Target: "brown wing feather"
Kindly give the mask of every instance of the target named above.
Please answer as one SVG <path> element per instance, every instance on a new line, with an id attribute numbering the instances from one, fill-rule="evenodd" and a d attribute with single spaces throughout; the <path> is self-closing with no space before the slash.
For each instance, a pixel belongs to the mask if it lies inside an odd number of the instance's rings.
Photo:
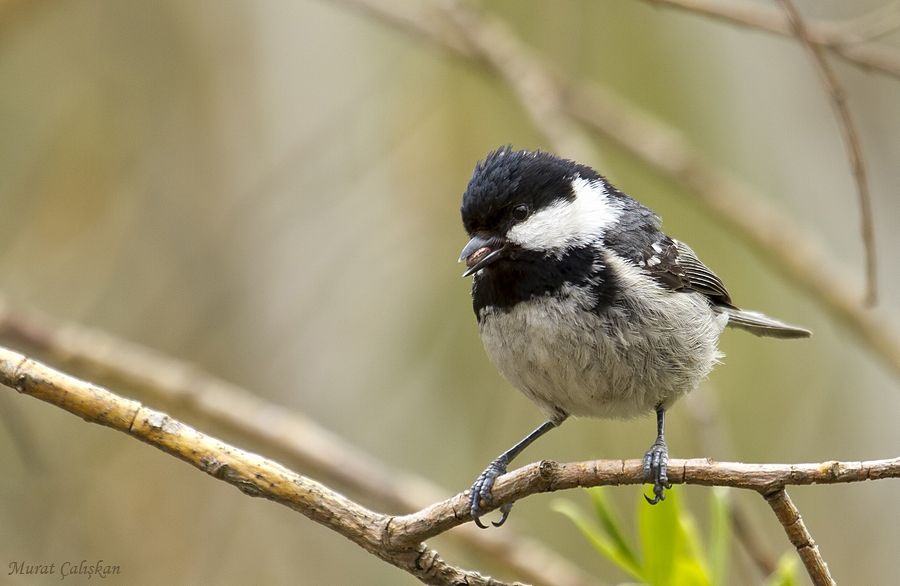
<path id="1" fill-rule="evenodd" d="M 733 307 L 730 296 L 720 278 L 701 262 L 690 247 L 682 242 L 665 237 L 643 250 L 642 266 L 661 283 L 675 291 L 687 290 L 699 292 L 710 298 L 713 303 Z"/>

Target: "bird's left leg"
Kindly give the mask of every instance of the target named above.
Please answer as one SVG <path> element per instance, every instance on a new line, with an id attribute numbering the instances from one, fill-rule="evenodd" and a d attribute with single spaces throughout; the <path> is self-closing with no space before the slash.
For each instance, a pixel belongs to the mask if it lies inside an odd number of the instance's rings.
<path id="1" fill-rule="evenodd" d="M 652 505 L 665 499 L 665 489 L 671 488 L 667 476 L 668 452 L 667 445 L 664 438 L 664 431 L 665 409 L 659 404 L 656 409 L 658 435 L 656 440 L 643 458 L 643 469 L 645 477 L 653 483 L 654 498 L 644 496 L 648 503 Z"/>

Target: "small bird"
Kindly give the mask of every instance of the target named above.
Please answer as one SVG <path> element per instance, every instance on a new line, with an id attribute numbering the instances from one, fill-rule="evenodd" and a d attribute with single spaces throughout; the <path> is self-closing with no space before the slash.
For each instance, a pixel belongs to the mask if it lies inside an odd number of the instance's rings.
<path id="1" fill-rule="evenodd" d="M 549 419 L 489 464 L 470 488 L 471 518 L 481 527 L 482 502 L 492 505 L 492 486 L 513 459 L 538 438 L 570 417 L 629 418 L 656 411 L 657 437 L 643 459 L 644 475 L 653 486 L 652 505 L 666 498 L 668 450 L 664 437 L 665 412 L 678 398 L 698 387 L 721 357 L 716 343 L 726 325 L 775 338 L 806 338 L 812 332 L 736 306 L 722 282 L 686 244 L 663 233 L 658 215 L 620 191 L 591 167 L 541 151 L 514 150 L 507 145 L 492 152 L 476 166 L 462 199 L 461 217 L 470 239 L 458 259 L 468 265 L 463 277 L 473 275 L 472 303 L 486 353 L 503 376 L 538 406 Z M 503 525 L 510 512 L 511 505 L 504 505 L 497 526 Z"/>

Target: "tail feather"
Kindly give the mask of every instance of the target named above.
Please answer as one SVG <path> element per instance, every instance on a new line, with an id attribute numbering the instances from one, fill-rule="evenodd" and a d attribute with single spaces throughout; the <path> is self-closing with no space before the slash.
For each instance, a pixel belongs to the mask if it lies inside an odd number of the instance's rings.
<path id="1" fill-rule="evenodd" d="M 729 316 L 727 326 L 742 329 L 759 336 L 764 336 L 788 339 L 811 337 L 812 332 L 804 328 L 788 324 L 767 316 L 758 312 L 720 306 L 716 308 Z"/>

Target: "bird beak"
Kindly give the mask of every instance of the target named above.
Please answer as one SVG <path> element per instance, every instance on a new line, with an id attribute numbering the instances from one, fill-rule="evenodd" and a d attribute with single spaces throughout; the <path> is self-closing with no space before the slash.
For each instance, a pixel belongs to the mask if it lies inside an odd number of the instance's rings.
<path id="1" fill-rule="evenodd" d="M 506 241 L 501 238 L 476 234 L 471 239 L 462 250 L 459 258 L 459 262 L 465 262 L 468 268 L 462 276 L 467 277 L 498 260 L 505 247 Z"/>

